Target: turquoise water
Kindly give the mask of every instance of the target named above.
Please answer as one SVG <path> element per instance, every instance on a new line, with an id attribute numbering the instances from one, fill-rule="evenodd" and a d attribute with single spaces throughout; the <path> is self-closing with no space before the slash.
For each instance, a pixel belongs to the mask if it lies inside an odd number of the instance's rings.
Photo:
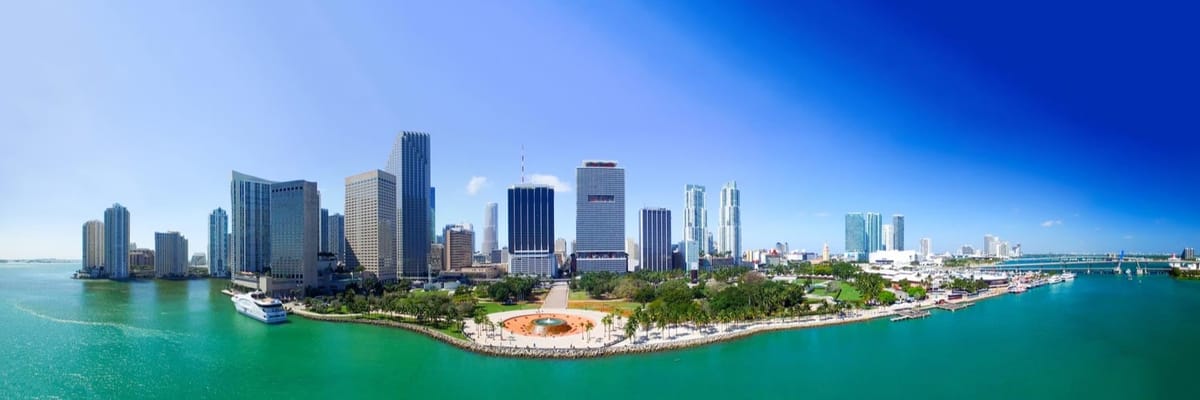
<path id="1" fill-rule="evenodd" d="M 76 264 L 0 264 L 0 398 L 220 398 L 265 396 L 271 398 L 410 398 L 629 399 L 651 397 L 666 399 L 749 398 L 958 398 L 981 399 L 1032 398 L 1195 398 L 1200 391 L 1189 385 L 1200 350 L 1189 341 L 1200 336 L 1200 282 L 1178 282 L 1160 275 L 1133 281 L 1114 276 L 1081 276 L 1076 281 L 982 302 L 962 312 L 935 312 L 931 318 L 897 323 L 881 320 L 861 324 L 765 334 L 729 343 L 675 352 L 575 361 L 512 360 L 473 355 L 409 332 L 378 327 L 315 322 L 293 317 L 287 325 L 267 326 L 235 313 L 217 281 L 139 282 L 76 281 L 67 278 Z"/>

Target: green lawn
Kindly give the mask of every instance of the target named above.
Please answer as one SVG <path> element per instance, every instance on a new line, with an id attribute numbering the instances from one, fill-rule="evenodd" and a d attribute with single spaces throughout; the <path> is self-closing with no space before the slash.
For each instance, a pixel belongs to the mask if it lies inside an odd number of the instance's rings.
<path id="1" fill-rule="evenodd" d="M 579 309 L 597 311 L 607 313 L 616 310 L 618 310 L 627 315 L 642 305 L 641 303 L 622 301 L 570 301 L 568 308 L 575 309 Z"/>
<path id="2" fill-rule="evenodd" d="M 569 294 L 569 300 L 574 301 L 591 300 L 590 296 L 588 295 L 586 291 L 576 290 L 572 290 Z"/>
<path id="3" fill-rule="evenodd" d="M 534 309 L 540 307 L 540 303 L 519 303 L 511 305 L 505 305 L 493 302 L 480 302 L 479 305 L 483 307 L 486 313 L 490 314 L 492 313 L 517 310 Z"/>
<path id="4" fill-rule="evenodd" d="M 859 302 L 862 300 L 859 292 L 850 284 L 846 282 L 839 282 L 841 290 L 837 300 L 841 301 L 852 302 Z"/>

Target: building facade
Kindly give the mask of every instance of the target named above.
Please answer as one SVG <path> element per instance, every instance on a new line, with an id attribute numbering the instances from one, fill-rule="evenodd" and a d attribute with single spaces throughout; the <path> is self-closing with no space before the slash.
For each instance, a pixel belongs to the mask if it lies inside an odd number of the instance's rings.
<path id="1" fill-rule="evenodd" d="M 662 208 L 642 208 L 639 214 L 640 270 L 663 271 L 672 269 L 672 230 L 670 209 Z"/>
<path id="2" fill-rule="evenodd" d="M 931 238 L 926 237 L 920 240 L 920 248 L 919 255 L 924 259 L 929 259 L 933 254 Z"/>
<path id="3" fill-rule="evenodd" d="M 178 232 L 172 231 L 164 232 L 155 232 L 155 253 L 154 264 L 155 276 L 158 278 L 182 278 L 187 276 L 188 260 L 188 244 L 187 239 Z"/>
<path id="4" fill-rule="evenodd" d="M 319 224 L 320 228 L 319 237 L 319 252 L 324 253 L 332 252 L 329 240 L 330 235 L 329 232 L 329 210 L 321 207 L 319 217 Z"/>
<path id="5" fill-rule="evenodd" d="M 130 212 L 118 203 L 105 210 L 104 219 L 104 258 L 107 274 L 112 279 L 128 279 L 129 275 L 130 225 Z"/>
<path id="6" fill-rule="evenodd" d="M 327 221 L 329 226 L 327 242 L 330 247 L 328 252 L 334 254 L 334 264 L 344 263 L 346 259 L 346 247 L 345 224 L 345 218 L 343 214 L 337 213 L 330 215 Z"/>
<path id="7" fill-rule="evenodd" d="M 558 265 L 554 256 L 554 190 L 551 186 L 531 184 L 522 184 L 508 188 L 508 240 L 507 255 L 510 274 L 520 276 L 535 276 L 558 277 Z"/>
<path id="8" fill-rule="evenodd" d="M 882 250 L 883 248 L 882 219 L 880 214 L 871 212 L 865 213 L 865 223 L 867 239 L 866 248 L 868 253 Z"/>
<path id="9" fill-rule="evenodd" d="M 896 214 L 892 216 L 893 236 L 892 241 L 895 247 L 894 250 L 898 250 L 902 251 L 905 250 L 905 216 L 903 215 Z M 891 247 L 889 250 L 893 250 Z"/>
<path id="10" fill-rule="evenodd" d="M 481 251 L 487 258 L 487 263 L 495 263 L 500 261 L 492 258 L 493 253 L 498 249 L 497 223 L 498 215 L 498 203 L 490 202 L 485 205 L 483 234 Z"/>
<path id="11" fill-rule="evenodd" d="M 380 170 L 373 170 L 345 178 L 345 200 L 344 237 L 345 249 L 342 255 L 347 268 L 352 269 L 362 266 L 365 272 L 383 281 L 390 282 L 397 280 L 399 276 L 395 236 L 397 232 L 396 183 L 396 178 L 390 173 Z M 332 232 L 337 230 L 336 221 L 330 224 Z M 330 218 L 332 222 L 342 219 L 336 214 Z"/>
<path id="12" fill-rule="evenodd" d="M 104 222 L 97 220 L 92 220 L 87 222 L 83 225 L 82 234 L 82 267 L 86 270 L 99 270 L 105 266 Z"/>
<path id="13" fill-rule="evenodd" d="M 240 278 L 245 281 L 255 280 L 253 287 L 257 287 L 257 281 L 254 277 L 262 272 L 271 262 L 271 238 L 270 234 L 271 222 L 271 186 L 274 182 L 233 171 L 231 186 L 231 246 L 229 263 L 231 275 L 235 280 Z"/>
<path id="14" fill-rule="evenodd" d="M 616 273 L 623 273 L 627 271 L 628 264 L 627 255 L 624 250 L 625 226 L 625 170 L 612 161 L 585 161 L 583 165 L 577 168 L 577 181 L 576 237 L 577 245 L 575 250 L 576 268 L 580 273 L 606 271 Z"/>
<path id="15" fill-rule="evenodd" d="M 444 243 L 444 271 L 469 267 L 473 265 L 474 243 L 474 233 L 469 225 L 459 224 L 447 226 L 443 231 Z"/>
<path id="16" fill-rule="evenodd" d="M 270 273 L 273 291 L 319 287 L 317 262 L 319 249 L 319 210 L 320 204 L 317 183 L 308 181 L 299 180 L 272 184 L 270 190 Z"/>
<path id="17" fill-rule="evenodd" d="M 741 244 L 740 193 L 735 181 L 731 181 L 722 188 L 720 206 L 719 224 L 716 248 L 717 252 L 733 258 L 735 265 L 739 262 L 742 249 Z"/>
<path id="18" fill-rule="evenodd" d="M 882 234 L 884 242 L 882 250 L 895 250 L 895 237 L 893 233 L 893 225 L 889 224 L 883 224 Z"/>
<path id="19" fill-rule="evenodd" d="M 684 256 L 684 261 L 690 270 L 698 270 L 700 249 L 692 247 L 699 246 L 706 242 L 707 222 L 707 214 L 705 202 L 705 186 L 688 183 L 685 187 L 685 200 L 683 222 L 683 248 L 681 252 Z"/>
<path id="20" fill-rule="evenodd" d="M 229 262 L 230 251 L 228 239 L 230 238 L 228 224 L 229 224 L 228 216 L 225 210 L 218 208 L 209 214 L 208 245 L 207 254 L 210 276 L 217 277 L 229 277 Z"/>
<path id="21" fill-rule="evenodd" d="M 401 132 L 397 136 L 387 164 L 386 171 L 395 177 L 397 190 L 396 199 L 396 258 L 401 277 L 426 278 L 429 273 L 429 252 L 434 233 L 431 217 L 433 213 L 430 196 L 432 192 L 430 177 L 430 135 L 419 132 Z"/>
<path id="22" fill-rule="evenodd" d="M 845 218 L 845 245 L 844 250 L 848 257 L 852 258 L 856 261 L 865 260 L 867 253 L 866 219 L 863 213 L 856 212 L 852 213 L 848 213 Z"/>

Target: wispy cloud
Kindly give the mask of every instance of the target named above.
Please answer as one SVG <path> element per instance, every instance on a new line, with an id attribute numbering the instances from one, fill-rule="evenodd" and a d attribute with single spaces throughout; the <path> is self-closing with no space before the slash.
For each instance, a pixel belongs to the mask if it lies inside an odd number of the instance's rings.
<path id="1" fill-rule="evenodd" d="M 475 196 L 487 183 L 487 178 L 482 176 L 472 176 L 467 184 L 466 188 L 468 195 Z"/>
<path id="2" fill-rule="evenodd" d="M 1047 228 L 1062 224 L 1062 220 L 1048 220 L 1041 223 L 1041 226 Z"/>
<path id="3" fill-rule="evenodd" d="M 532 174 L 529 179 L 533 183 L 552 186 L 556 192 L 568 192 L 572 190 L 567 183 L 562 181 L 557 177 L 553 175 L 537 174 Z"/>

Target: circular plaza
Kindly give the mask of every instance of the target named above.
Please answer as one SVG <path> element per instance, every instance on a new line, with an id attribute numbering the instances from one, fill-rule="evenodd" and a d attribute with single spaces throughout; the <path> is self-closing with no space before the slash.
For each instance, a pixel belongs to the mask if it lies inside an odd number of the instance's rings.
<path id="1" fill-rule="evenodd" d="M 534 309 L 500 312 L 487 315 L 490 323 L 483 326 L 467 321 L 464 328 L 476 343 L 494 346 L 524 348 L 543 348 L 576 349 L 602 347 L 622 338 L 613 334 L 605 335 L 605 328 L 601 323 L 606 313 L 588 310 L 568 309 L 538 310 Z M 608 330 L 615 334 L 616 325 Z M 591 330 L 587 330 L 590 322 Z"/>

